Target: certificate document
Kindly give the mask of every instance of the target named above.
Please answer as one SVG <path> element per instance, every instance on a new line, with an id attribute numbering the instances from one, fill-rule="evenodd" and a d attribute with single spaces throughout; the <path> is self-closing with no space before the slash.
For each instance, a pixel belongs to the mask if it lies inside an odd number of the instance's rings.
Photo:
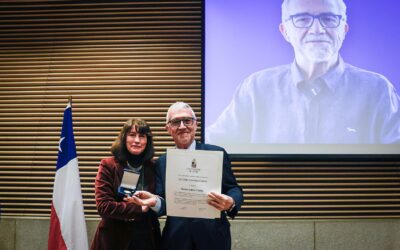
<path id="1" fill-rule="evenodd" d="M 166 198 L 167 216 L 173 216 L 199 218 L 205 218 L 212 219 L 220 217 L 220 211 L 213 207 L 207 203 L 207 194 L 212 191 L 217 193 L 221 193 L 222 177 L 223 151 L 193 150 L 167 149 L 166 182 Z"/>

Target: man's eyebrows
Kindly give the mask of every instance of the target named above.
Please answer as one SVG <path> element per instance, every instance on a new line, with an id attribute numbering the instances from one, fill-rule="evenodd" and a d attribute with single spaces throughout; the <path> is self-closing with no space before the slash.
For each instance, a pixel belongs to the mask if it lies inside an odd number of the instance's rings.
<path id="1" fill-rule="evenodd" d="M 322 12 L 317 14 L 313 14 L 308 12 L 299 12 L 301 13 L 297 13 L 289 16 L 308 15 L 314 16 L 325 15 L 336 15 L 335 13 L 331 12 Z"/>

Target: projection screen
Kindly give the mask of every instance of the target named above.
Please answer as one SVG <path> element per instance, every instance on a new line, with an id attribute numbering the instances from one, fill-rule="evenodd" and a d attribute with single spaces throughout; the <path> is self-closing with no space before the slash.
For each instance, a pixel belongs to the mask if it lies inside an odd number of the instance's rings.
<path id="1" fill-rule="evenodd" d="M 303 71 L 299 69 L 293 71 L 292 66 L 296 64 L 293 46 L 286 40 L 279 30 L 282 0 L 233 0 L 229 1 L 215 0 L 206 0 L 204 4 L 205 8 L 204 65 L 204 142 L 222 146 L 231 154 L 313 154 L 344 155 L 348 154 L 365 155 L 400 155 L 400 118 L 398 89 L 400 89 L 400 28 L 398 16 L 400 5 L 399 1 L 346 1 L 348 30 L 339 53 L 342 62 L 336 66 L 335 71 L 327 76 L 323 76 L 322 85 L 317 79 L 309 89 L 307 81 L 294 84 L 285 82 L 289 79 L 298 79 Z M 320 20 L 314 17 L 314 22 Z"/>

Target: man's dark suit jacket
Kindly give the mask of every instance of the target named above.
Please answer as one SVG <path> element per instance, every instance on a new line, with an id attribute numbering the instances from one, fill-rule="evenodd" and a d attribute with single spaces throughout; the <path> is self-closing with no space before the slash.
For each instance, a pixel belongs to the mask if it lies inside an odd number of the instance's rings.
<path id="1" fill-rule="evenodd" d="M 223 151 L 224 155 L 223 160 L 222 189 L 222 193 L 227 195 L 233 198 L 236 205 L 232 211 L 228 212 L 221 212 L 220 218 L 212 219 L 206 219 L 190 218 L 167 216 L 166 223 L 162 235 L 162 249 L 169 250 L 188 250 L 192 249 L 201 250 L 226 250 L 231 249 L 231 244 L 230 225 L 227 219 L 226 214 L 233 219 L 240 208 L 243 201 L 243 195 L 242 188 L 237 184 L 236 179 L 231 169 L 231 164 L 227 154 L 223 148 L 212 145 L 196 143 L 196 150 L 204 150 Z M 162 205 L 159 214 L 161 216 L 166 214 L 165 191 L 166 163 L 166 153 L 160 157 L 156 163 L 156 194 L 162 197 Z"/>

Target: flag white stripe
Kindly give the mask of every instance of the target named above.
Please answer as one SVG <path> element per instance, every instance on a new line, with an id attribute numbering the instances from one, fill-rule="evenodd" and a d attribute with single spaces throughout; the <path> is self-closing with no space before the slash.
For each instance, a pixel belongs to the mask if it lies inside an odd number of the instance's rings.
<path id="1" fill-rule="evenodd" d="M 56 172 L 53 194 L 53 203 L 60 222 L 62 235 L 68 250 L 83 250 L 88 249 L 87 233 L 83 210 L 79 171 L 77 158 L 74 158 Z"/>

